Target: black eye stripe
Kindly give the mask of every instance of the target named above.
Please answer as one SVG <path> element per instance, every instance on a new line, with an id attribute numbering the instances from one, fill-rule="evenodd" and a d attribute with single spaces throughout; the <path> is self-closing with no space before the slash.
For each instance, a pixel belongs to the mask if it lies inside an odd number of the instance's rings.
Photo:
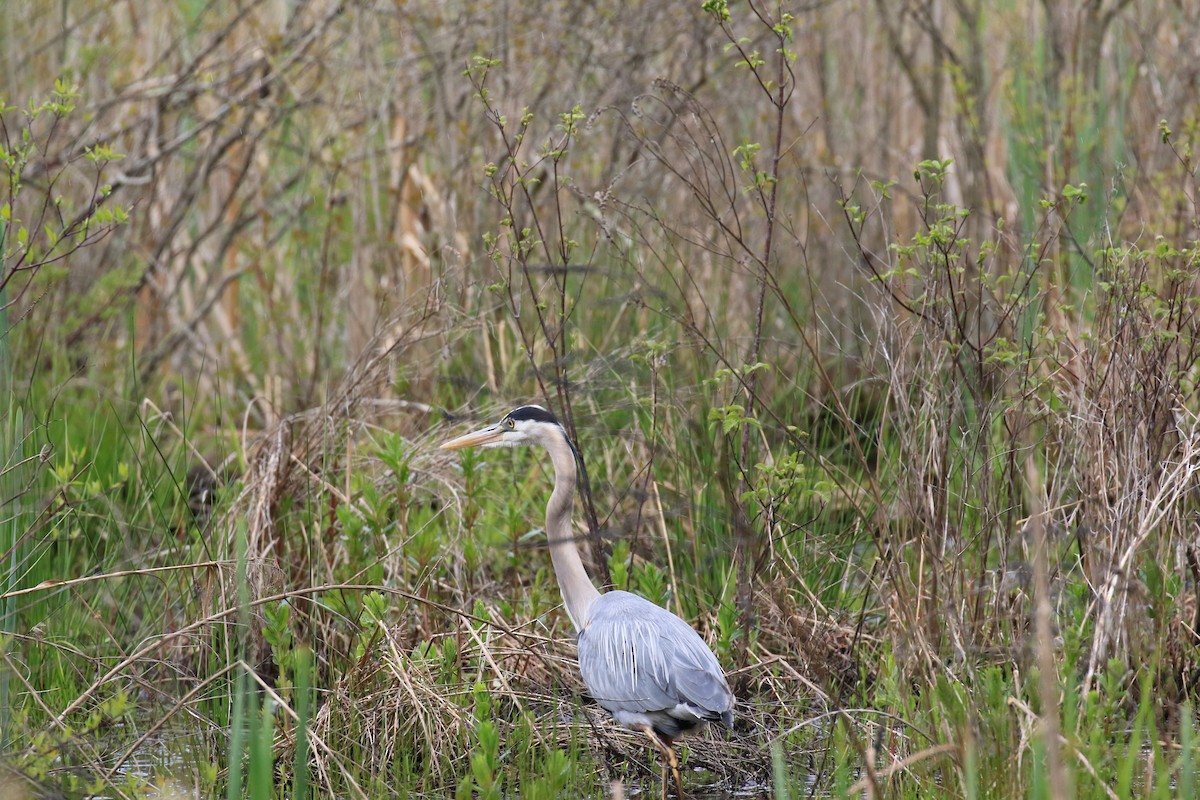
<path id="1" fill-rule="evenodd" d="M 557 424 L 557 420 L 552 413 L 545 409 L 534 405 L 520 407 L 509 413 L 506 418 L 521 421 L 532 421 L 545 422 Z"/>

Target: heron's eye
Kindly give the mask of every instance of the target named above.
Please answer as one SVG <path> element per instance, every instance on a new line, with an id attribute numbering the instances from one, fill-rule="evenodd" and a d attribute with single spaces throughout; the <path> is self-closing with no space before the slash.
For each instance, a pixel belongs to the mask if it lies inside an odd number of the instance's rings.
<path id="1" fill-rule="evenodd" d="M 503 427 L 508 428 L 506 429 L 511 429 L 515 428 L 515 422 L 510 418 L 505 418 L 502 422 Z"/>

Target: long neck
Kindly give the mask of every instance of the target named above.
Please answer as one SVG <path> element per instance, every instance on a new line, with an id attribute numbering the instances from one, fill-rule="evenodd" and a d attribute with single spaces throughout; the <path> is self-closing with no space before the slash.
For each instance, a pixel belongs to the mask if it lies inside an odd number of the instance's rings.
<path id="1" fill-rule="evenodd" d="M 576 483 L 576 463 L 572 449 L 564 436 L 560 436 L 545 444 L 555 469 L 555 487 L 547 506 L 546 527 L 552 561 L 566 609 L 577 631 L 581 629 L 587 618 L 588 611 L 599 594 L 586 573 L 571 527 L 571 519 Z"/>

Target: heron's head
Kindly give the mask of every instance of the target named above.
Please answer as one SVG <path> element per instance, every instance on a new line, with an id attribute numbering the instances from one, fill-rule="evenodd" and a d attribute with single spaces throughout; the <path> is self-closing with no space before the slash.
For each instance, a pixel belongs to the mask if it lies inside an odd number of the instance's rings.
<path id="1" fill-rule="evenodd" d="M 545 446 L 555 439 L 565 439 L 565 433 L 553 414 L 544 408 L 536 405 L 525 405 L 517 408 L 507 414 L 497 423 L 441 444 L 441 449 L 457 449 L 469 447 L 499 447 L 538 444 Z"/>

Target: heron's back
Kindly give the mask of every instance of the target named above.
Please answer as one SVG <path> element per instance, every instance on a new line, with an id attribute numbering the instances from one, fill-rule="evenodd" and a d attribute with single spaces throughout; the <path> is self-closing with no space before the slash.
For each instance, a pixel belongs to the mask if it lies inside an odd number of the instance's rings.
<path id="1" fill-rule="evenodd" d="M 627 592 L 615 591 L 602 594 L 592 605 L 578 639 L 579 664 L 585 684 L 595 700 L 620 722 L 629 726 L 649 725 L 664 738 L 673 739 L 708 721 L 719 721 L 731 728 L 734 699 L 716 657 L 697 633 L 681 619 L 643 598 Z"/>

